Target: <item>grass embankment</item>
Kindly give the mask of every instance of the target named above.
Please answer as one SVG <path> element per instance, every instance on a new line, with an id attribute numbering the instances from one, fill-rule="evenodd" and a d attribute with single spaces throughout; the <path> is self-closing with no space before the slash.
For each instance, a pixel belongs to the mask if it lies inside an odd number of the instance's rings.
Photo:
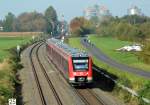
<path id="1" fill-rule="evenodd" d="M 112 74 L 117 76 L 118 78 L 118 80 L 117 81 L 122 84 L 138 92 L 139 91 L 149 82 L 148 80 L 139 76 L 131 74 L 131 73 L 121 71 L 106 64 L 101 61 L 100 61 L 95 57 L 93 55 L 93 60 L 94 64 L 95 64 L 101 68 L 102 68 L 108 72 Z M 129 105 L 133 104 L 131 105 L 137 105 L 137 103 L 140 103 L 137 98 L 135 98 L 133 99 L 130 94 L 129 94 L 125 91 L 124 91 L 120 88 L 116 86 L 114 89 L 113 93 L 117 94 L 118 97 L 124 99 L 124 101 L 128 103 Z M 70 38 L 69 40 L 69 44 L 73 47 L 80 48 L 78 49 L 83 49 L 88 50 L 84 48 L 80 43 L 80 38 Z M 117 46 L 118 45 L 114 42 L 108 47 L 113 48 Z M 105 39 L 102 41 L 109 41 L 109 37 L 108 39 Z M 105 49 L 105 46 L 103 42 L 103 47 L 107 52 L 107 49 Z M 100 41 L 96 41 L 98 42 L 93 42 L 96 43 L 97 46 Z M 119 59 L 122 56 L 118 57 L 118 62 L 119 61 L 122 61 L 120 60 Z M 131 55 L 129 56 L 133 56 L 135 55 L 130 54 L 127 56 Z M 122 42 L 125 43 L 129 44 L 129 42 Z M 134 58 L 127 58 L 129 59 L 133 59 L 134 61 Z M 104 50 L 101 47 L 102 51 Z M 150 98 L 150 96 L 146 97 L 149 98 Z M 108 52 L 106 53 L 110 53 L 112 52 Z M 126 58 L 123 56 L 122 54 L 123 58 Z M 118 55 L 113 54 L 116 56 Z M 108 43 L 110 42 L 106 42 Z M 125 62 L 124 60 L 123 62 Z"/>
<path id="2" fill-rule="evenodd" d="M 139 68 L 146 71 L 150 71 L 150 65 L 146 64 L 139 59 L 138 60 L 138 56 L 135 55 L 139 53 L 137 52 L 120 52 L 115 50 L 119 48 L 120 48 L 126 45 L 130 45 L 134 43 L 126 41 L 122 41 L 109 37 L 99 37 L 95 35 L 93 36 L 94 35 L 90 36 L 89 36 L 88 40 L 89 38 L 93 44 L 94 42 L 94 46 L 95 45 L 100 49 L 111 58 L 117 61 L 130 66 L 132 67 Z"/>
<path id="3" fill-rule="evenodd" d="M 12 83 L 13 79 L 12 80 L 13 76 L 13 73 L 10 68 L 11 68 L 10 65 L 6 59 L 4 62 L 0 64 L 0 105 L 4 105 L 4 103 L 6 103 L 9 97 L 13 97 L 13 92 L 14 90 L 13 85 L 15 84 Z"/>
<path id="4" fill-rule="evenodd" d="M 9 58 L 13 56 L 13 58 L 17 55 L 12 54 L 10 53 L 10 49 L 17 46 L 18 45 L 24 44 L 30 40 L 31 39 L 31 35 L 29 38 L 29 36 L 25 37 L 26 36 L 22 37 L 18 36 L 16 37 L 0 37 L 0 63 L 1 61 L 0 66 L 0 105 L 4 105 L 8 103 L 8 99 L 14 97 L 14 93 L 15 89 L 14 88 L 16 80 L 15 78 L 17 77 L 15 77 L 16 67 L 17 66 L 15 62 L 11 59 Z"/>

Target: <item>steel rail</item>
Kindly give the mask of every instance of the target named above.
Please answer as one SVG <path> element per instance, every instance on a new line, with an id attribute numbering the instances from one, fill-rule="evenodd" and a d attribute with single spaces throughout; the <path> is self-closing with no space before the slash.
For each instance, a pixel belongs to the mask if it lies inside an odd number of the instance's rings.
<path id="1" fill-rule="evenodd" d="M 59 97 L 59 96 L 56 90 L 55 89 L 55 88 L 53 84 L 46 71 L 43 65 L 40 60 L 38 52 L 40 47 L 44 44 L 43 43 L 39 46 L 38 47 L 36 53 L 36 55 L 38 62 L 45 77 L 48 83 L 48 84 L 52 91 L 57 101 L 58 105 L 63 105 L 63 104 L 60 98 Z"/>
<path id="2" fill-rule="evenodd" d="M 101 98 L 97 96 L 96 93 L 93 92 L 93 90 L 87 89 L 89 93 L 93 95 L 99 102 L 100 103 L 103 105 L 106 105 L 104 101 L 101 99 L 99 99 Z"/>
<path id="3" fill-rule="evenodd" d="M 37 73 L 34 65 L 32 57 L 33 49 L 34 49 L 42 42 L 38 42 L 40 43 L 35 44 L 32 48 L 29 54 L 30 61 L 32 68 L 33 73 L 35 78 L 36 83 L 39 93 L 42 104 L 43 105 L 47 105 L 46 100 L 45 100 L 43 92 L 41 87 Z"/>

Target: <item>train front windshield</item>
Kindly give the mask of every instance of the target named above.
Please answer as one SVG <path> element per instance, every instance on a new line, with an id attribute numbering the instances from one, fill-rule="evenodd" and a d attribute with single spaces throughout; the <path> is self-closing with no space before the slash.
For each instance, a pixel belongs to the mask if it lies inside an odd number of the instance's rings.
<path id="1" fill-rule="evenodd" d="M 80 70 L 84 70 L 82 71 L 87 70 L 88 70 L 88 61 L 89 63 L 87 56 L 86 58 L 76 57 L 78 58 L 73 58 L 73 64 L 74 70 L 78 70 L 76 71 Z"/>

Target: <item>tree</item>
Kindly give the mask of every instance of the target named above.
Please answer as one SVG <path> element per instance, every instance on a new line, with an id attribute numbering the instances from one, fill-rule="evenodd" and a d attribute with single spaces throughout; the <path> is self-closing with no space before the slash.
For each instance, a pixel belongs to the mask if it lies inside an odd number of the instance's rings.
<path id="1" fill-rule="evenodd" d="M 35 11 L 34 12 L 26 13 L 28 12 L 23 13 L 20 15 L 18 17 L 15 21 L 14 23 L 14 27 L 19 31 L 45 31 L 46 29 L 46 21 L 43 15 L 42 14 Z"/>
<path id="2" fill-rule="evenodd" d="M 150 38 L 150 32 L 149 28 L 150 26 L 150 22 L 146 22 L 146 23 L 141 24 L 139 27 L 142 32 L 145 36 L 146 38 Z"/>
<path id="3" fill-rule="evenodd" d="M 98 16 L 92 16 L 90 19 L 90 20 L 95 26 L 98 25 L 99 21 L 99 20 Z"/>
<path id="4" fill-rule="evenodd" d="M 81 17 L 78 17 L 74 18 L 72 21 L 71 19 L 70 26 L 70 30 L 73 35 L 78 36 L 85 36 L 83 35 L 94 33 L 94 27 L 91 21 L 89 20 L 84 19 L 86 18 Z"/>
<path id="5" fill-rule="evenodd" d="M 15 15 L 10 12 L 5 16 L 5 18 L 3 22 L 4 31 L 9 32 L 11 32 L 13 30 L 12 26 L 15 19 Z"/>
<path id="6" fill-rule="evenodd" d="M 55 34 L 57 33 L 57 26 L 58 22 L 57 18 L 57 14 L 55 10 L 52 6 L 50 6 L 46 9 L 45 13 L 45 17 L 47 24 L 47 33 L 51 34 L 49 33 L 53 32 L 51 33 Z"/>
<path id="7" fill-rule="evenodd" d="M 75 35 L 76 37 L 76 35 L 79 36 L 80 36 L 82 30 L 81 27 L 82 23 L 83 24 L 81 20 L 80 22 L 80 18 L 76 17 L 77 18 L 72 19 L 70 23 L 70 30 L 71 34 Z"/>
<path id="8" fill-rule="evenodd" d="M 132 24 L 140 24 L 148 21 L 148 17 L 144 16 L 134 15 L 127 15 L 123 17 L 122 16 L 122 20 L 124 20 L 129 23 Z"/>
<path id="9" fill-rule="evenodd" d="M 12 25 L 12 29 L 15 33 L 16 32 L 20 31 L 20 26 L 19 22 L 17 18 L 15 18 L 13 24 Z"/>

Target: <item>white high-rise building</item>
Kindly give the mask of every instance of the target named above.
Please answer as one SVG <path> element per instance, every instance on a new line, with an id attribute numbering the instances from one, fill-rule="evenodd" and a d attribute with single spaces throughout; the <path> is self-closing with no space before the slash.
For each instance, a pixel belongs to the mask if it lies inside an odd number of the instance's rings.
<path id="1" fill-rule="evenodd" d="M 84 17 L 87 19 L 89 19 L 93 17 L 99 15 L 96 13 L 98 13 L 96 8 L 92 7 L 89 7 L 85 9 L 84 12 Z"/>
<path id="2" fill-rule="evenodd" d="M 140 9 L 136 6 L 132 6 L 132 7 L 128 9 L 128 15 L 142 15 L 141 10 L 142 9 Z"/>
<path id="3" fill-rule="evenodd" d="M 103 6 L 96 5 L 89 7 L 84 10 L 84 17 L 87 19 L 91 19 L 91 18 L 96 16 L 100 18 L 103 16 L 107 16 L 111 15 L 109 9 L 108 11 L 107 7 Z"/>

